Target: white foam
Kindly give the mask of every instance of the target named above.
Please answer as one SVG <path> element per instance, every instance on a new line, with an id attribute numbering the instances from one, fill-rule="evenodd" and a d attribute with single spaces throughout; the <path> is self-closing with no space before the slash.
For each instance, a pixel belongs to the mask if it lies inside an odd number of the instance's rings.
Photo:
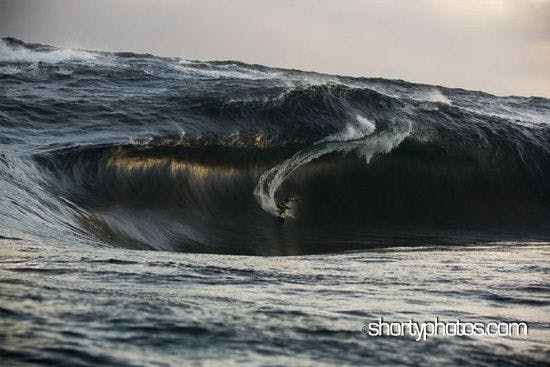
<path id="1" fill-rule="evenodd" d="M 375 123 L 362 116 L 358 114 L 356 118 L 355 122 L 350 123 L 348 122 L 343 130 L 337 134 L 331 135 L 321 141 L 343 141 L 360 139 L 366 136 L 371 134 L 375 131 L 376 127 Z"/>
<path id="2" fill-rule="evenodd" d="M 437 103 L 441 103 L 449 105 L 451 105 L 451 100 L 446 96 L 437 88 L 433 87 L 433 88 L 419 92 L 420 93 L 416 94 L 414 98 L 418 100 Z"/>
<path id="3" fill-rule="evenodd" d="M 93 53 L 79 50 L 65 49 L 54 49 L 50 51 L 37 51 L 18 46 L 11 46 L 7 44 L 2 40 L 0 40 L 0 61 L 15 62 L 23 62 L 36 63 L 40 62 L 49 63 L 56 63 L 74 60 L 93 60 L 98 56 Z"/>
<path id="4" fill-rule="evenodd" d="M 269 72 L 265 72 L 241 67 L 237 65 L 211 65 L 212 67 L 208 69 L 204 68 L 204 63 L 201 63 L 200 67 L 195 66 L 196 63 L 185 60 L 181 60 L 172 66 L 185 77 L 194 77 L 208 79 L 218 79 L 222 78 L 241 79 L 259 80 L 262 79 L 272 79 L 278 77 L 279 73 Z"/>
<path id="5" fill-rule="evenodd" d="M 21 68 L 15 67 L 16 66 L 7 65 L 9 66 L 4 66 L 0 67 L 0 74 L 9 75 L 14 75 L 20 72 L 21 72 Z"/>

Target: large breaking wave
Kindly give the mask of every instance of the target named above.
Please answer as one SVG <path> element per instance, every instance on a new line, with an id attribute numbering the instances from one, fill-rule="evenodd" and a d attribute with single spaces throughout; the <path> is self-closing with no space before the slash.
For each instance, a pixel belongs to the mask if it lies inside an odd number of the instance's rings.
<path id="1" fill-rule="evenodd" d="M 69 50 L 5 39 L 0 44 L 0 141 L 3 148 L 0 163 L 1 222 L 0 235 L 14 237 L 159 250 L 267 255 L 331 252 L 382 246 L 485 241 L 546 240 L 550 239 L 550 100 L 538 97 L 497 97 L 483 93 L 408 83 L 403 81 L 341 77 L 230 62 L 197 62 L 146 55 Z M 276 202 L 288 196 L 297 198 L 286 221 L 276 218 Z"/>

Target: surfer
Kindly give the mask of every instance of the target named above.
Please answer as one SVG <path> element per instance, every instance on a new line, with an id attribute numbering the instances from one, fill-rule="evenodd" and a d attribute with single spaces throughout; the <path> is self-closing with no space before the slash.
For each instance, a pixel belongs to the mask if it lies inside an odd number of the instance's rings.
<path id="1" fill-rule="evenodd" d="M 295 199 L 293 199 L 288 196 L 284 199 L 282 200 L 277 203 L 278 212 L 278 216 L 283 219 L 285 219 L 285 214 L 290 208 L 289 204 L 291 201 L 295 201 Z"/>

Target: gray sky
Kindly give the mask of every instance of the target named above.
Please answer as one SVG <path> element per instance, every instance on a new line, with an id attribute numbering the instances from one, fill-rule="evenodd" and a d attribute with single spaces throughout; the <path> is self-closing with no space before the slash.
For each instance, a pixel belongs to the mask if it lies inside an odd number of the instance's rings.
<path id="1" fill-rule="evenodd" d="M 375 76 L 486 91 L 500 95 L 537 95 L 550 97 L 550 0 L 301 0 L 199 0 L 195 1 L 155 0 L 0 0 L 0 35 L 17 37 L 25 41 L 96 50 L 130 51 L 203 60 L 238 60 L 251 63 L 355 76 Z"/>

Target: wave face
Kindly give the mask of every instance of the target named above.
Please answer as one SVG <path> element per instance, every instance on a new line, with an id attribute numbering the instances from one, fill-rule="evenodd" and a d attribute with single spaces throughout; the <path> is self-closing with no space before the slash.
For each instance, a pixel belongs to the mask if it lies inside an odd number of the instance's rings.
<path id="1" fill-rule="evenodd" d="M 231 62 L 200 62 L 127 53 L 112 53 L 62 49 L 5 38 L 0 43 L 0 194 L 0 236 L 72 243 L 174 251 L 266 255 L 286 255 L 353 250 L 377 246 L 468 243 L 477 241 L 550 240 L 550 100 L 538 97 L 497 97 L 484 93 L 380 79 L 342 77 Z M 277 203 L 287 197 L 293 198 L 285 220 L 277 218 Z"/>

